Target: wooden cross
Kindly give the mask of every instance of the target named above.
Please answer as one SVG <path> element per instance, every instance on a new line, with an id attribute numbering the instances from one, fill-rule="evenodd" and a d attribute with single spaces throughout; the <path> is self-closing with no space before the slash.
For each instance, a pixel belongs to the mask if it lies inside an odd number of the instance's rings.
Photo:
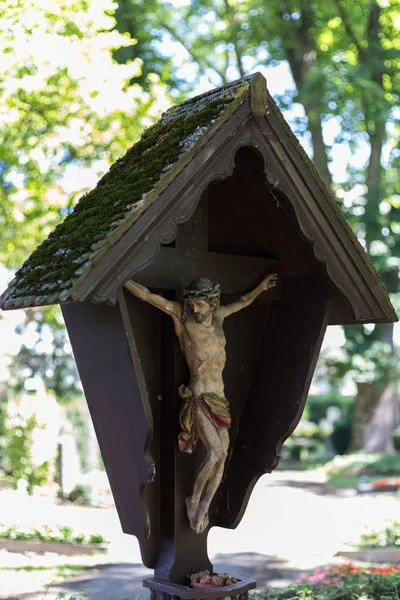
<path id="1" fill-rule="evenodd" d="M 181 226 L 178 230 L 174 247 L 161 247 L 157 258 L 141 272 L 135 274 L 134 280 L 148 287 L 167 290 L 181 290 L 188 286 L 192 280 L 198 277 L 206 277 L 221 284 L 222 294 L 237 295 L 247 292 L 260 282 L 266 274 L 274 272 L 282 272 L 281 264 L 279 260 L 211 252 L 207 250 L 208 241 L 207 204 L 206 194 L 203 194 L 201 202 L 190 219 Z M 280 279 L 276 288 L 269 290 L 268 295 L 268 300 L 283 298 L 283 287 Z M 265 294 L 260 298 L 265 301 Z"/>

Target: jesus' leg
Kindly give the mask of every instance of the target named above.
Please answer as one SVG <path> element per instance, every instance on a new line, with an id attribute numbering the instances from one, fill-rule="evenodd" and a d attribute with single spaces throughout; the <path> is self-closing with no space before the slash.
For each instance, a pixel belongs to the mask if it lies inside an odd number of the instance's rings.
<path id="1" fill-rule="evenodd" d="M 188 515 L 191 527 L 199 533 L 197 525 L 198 521 L 198 513 L 200 501 L 204 490 L 210 479 L 214 473 L 217 466 L 220 462 L 223 454 L 223 450 L 218 429 L 208 420 L 201 407 L 197 405 L 196 410 L 196 430 L 198 437 L 205 447 L 207 452 L 206 458 L 200 467 L 196 475 L 193 491 L 191 496 L 186 502 Z M 205 526 L 202 531 L 206 528 Z"/>
<path id="2" fill-rule="evenodd" d="M 199 533 L 203 532 L 208 526 L 208 513 L 210 505 L 218 489 L 221 482 L 224 470 L 226 457 L 228 452 L 229 444 L 229 435 L 227 429 L 216 430 L 220 439 L 221 449 L 219 454 L 220 458 L 213 470 L 203 490 L 198 509 L 196 524 L 196 531 Z"/>

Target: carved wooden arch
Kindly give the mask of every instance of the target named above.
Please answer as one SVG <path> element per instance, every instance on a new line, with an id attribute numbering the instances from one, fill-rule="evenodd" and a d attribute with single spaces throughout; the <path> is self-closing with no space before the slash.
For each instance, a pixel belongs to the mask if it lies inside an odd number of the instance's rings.
<path id="1" fill-rule="evenodd" d="M 382 315 L 382 310 L 388 315 L 380 287 L 371 278 L 371 273 L 366 264 L 365 257 L 360 256 L 357 240 L 342 216 L 332 197 L 328 198 L 315 179 L 304 161 L 294 160 L 293 151 L 289 152 L 290 144 L 285 145 L 285 136 L 278 138 L 268 119 L 257 119 L 257 131 L 254 135 L 261 150 L 267 158 L 266 176 L 271 188 L 283 193 L 293 207 L 300 231 L 312 243 L 314 256 L 324 265 L 330 279 L 348 302 L 351 308 L 352 320 L 369 321 L 376 321 L 376 315 Z"/>
<path id="2" fill-rule="evenodd" d="M 231 142 L 224 152 L 224 161 L 220 163 L 218 171 L 214 168 L 206 176 L 202 175 L 201 186 L 195 181 L 192 186 L 194 193 L 189 190 L 176 202 L 170 207 L 161 227 L 154 228 L 152 232 L 153 238 L 147 238 L 143 253 L 135 255 L 135 271 L 126 272 L 124 278 L 128 279 L 133 277 L 157 258 L 157 254 L 162 244 L 170 243 L 175 237 L 177 233 L 177 226 L 190 218 L 195 210 L 205 189 L 213 182 L 223 180 L 232 175 L 236 167 L 236 157 L 239 150 L 244 147 L 249 147 L 255 150 L 262 160 L 265 172 L 266 166 L 266 160 L 258 145 L 252 141 L 252 127 L 248 127 L 248 130 Z M 141 391 L 142 401 L 147 408 L 146 413 L 150 412 L 151 403 L 146 388 L 146 376 L 143 372 L 143 364 L 133 352 L 133 360 L 135 369 Z M 150 452 L 152 442 L 153 427 L 149 425 L 147 438 L 144 451 Z M 140 312 L 144 305 L 137 300 L 130 300 L 137 303 L 137 320 L 140 320 Z M 142 503 L 146 513 L 146 521 L 151 522 L 148 514 L 148 507 L 146 501 Z M 146 499 L 147 485 L 141 491 L 142 497 Z M 133 331 L 133 342 L 136 336 Z M 131 321 L 130 328 L 135 325 Z M 292 420 L 288 426 L 294 424 Z M 278 447 L 274 456 L 278 453 Z"/>
<path id="3" fill-rule="evenodd" d="M 203 192 L 211 182 L 225 179 L 232 175 L 235 165 L 235 155 L 242 146 L 249 146 L 258 151 L 264 161 L 266 182 L 271 191 L 284 195 L 293 209 L 300 232 L 312 246 L 314 257 L 323 264 L 330 279 L 348 302 L 354 319 L 366 320 L 383 311 L 379 298 L 372 294 L 366 276 L 367 267 L 359 260 L 360 256 L 336 214 L 325 198 L 316 197 L 315 192 L 294 163 L 286 154 L 282 144 L 260 128 L 260 120 L 264 123 L 266 119 L 250 119 L 246 118 L 228 138 L 221 135 L 220 143 L 215 143 L 215 154 L 204 149 L 197 158 L 202 167 L 197 170 L 183 191 L 177 186 L 171 186 L 153 203 L 121 241 L 122 251 L 112 278 L 104 278 L 90 296 L 91 301 L 112 304 L 116 303 L 118 291 L 128 279 L 145 268 L 155 260 L 162 244 L 170 244 L 175 239 L 178 225 L 187 221 L 193 214 Z M 356 256 L 358 265 L 354 264 Z"/>
<path id="4" fill-rule="evenodd" d="M 144 235 L 140 243 L 127 254 L 118 266 L 118 275 L 112 281 L 102 282 L 91 299 L 96 302 L 106 302 L 114 305 L 117 299 L 118 290 L 122 288 L 125 282 L 144 269 L 156 259 L 162 245 L 169 244 L 176 239 L 178 225 L 183 224 L 191 218 L 204 192 L 211 183 L 223 180 L 231 176 L 235 168 L 235 156 L 240 147 L 249 146 L 259 149 L 252 141 L 253 128 L 251 122 L 245 126 L 238 136 L 230 140 L 219 150 L 217 163 L 213 162 L 193 179 L 190 185 L 183 191 L 178 199 L 173 198 L 162 214 L 158 216 L 155 224 L 149 227 L 150 231 Z M 154 214 L 159 207 L 156 203 L 148 209 Z M 140 221 L 132 227 L 142 228 Z M 148 224 L 153 216 L 152 213 L 147 220 Z"/>

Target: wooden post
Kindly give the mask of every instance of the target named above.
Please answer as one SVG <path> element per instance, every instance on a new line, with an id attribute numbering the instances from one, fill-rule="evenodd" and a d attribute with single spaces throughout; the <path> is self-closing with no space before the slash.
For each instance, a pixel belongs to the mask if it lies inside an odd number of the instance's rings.
<path id="1" fill-rule="evenodd" d="M 188 521 L 185 502 L 192 490 L 195 474 L 204 454 L 201 444 L 191 456 L 179 451 L 178 444 L 180 399 L 177 392 L 180 385 L 188 383 L 189 371 L 179 345 L 170 316 L 163 315 L 162 342 L 162 379 L 161 480 L 161 538 L 159 559 L 155 567 L 155 577 L 178 584 L 187 584 L 187 576 L 200 570 L 208 569 L 212 571 L 212 566 L 207 553 L 207 531 L 200 535 L 191 529 Z M 207 250 L 207 201 L 204 195 L 192 218 L 177 230 L 176 247 L 197 250 Z"/>

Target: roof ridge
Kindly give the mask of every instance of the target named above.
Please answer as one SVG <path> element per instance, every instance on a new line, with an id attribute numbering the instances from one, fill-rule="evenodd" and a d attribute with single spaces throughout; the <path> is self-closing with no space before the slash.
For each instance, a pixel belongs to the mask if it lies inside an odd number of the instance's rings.
<path id="1" fill-rule="evenodd" d="M 257 72 L 235 80 L 227 83 L 217 88 L 214 88 L 200 94 L 192 97 L 180 103 L 171 105 L 162 115 L 161 118 L 164 118 L 170 111 L 173 112 L 174 110 L 206 98 L 210 96 L 220 94 L 224 90 L 228 90 L 233 87 L 241 85 L 246 81 L 250 81 L 256 75 L 260 73 Z"/>

